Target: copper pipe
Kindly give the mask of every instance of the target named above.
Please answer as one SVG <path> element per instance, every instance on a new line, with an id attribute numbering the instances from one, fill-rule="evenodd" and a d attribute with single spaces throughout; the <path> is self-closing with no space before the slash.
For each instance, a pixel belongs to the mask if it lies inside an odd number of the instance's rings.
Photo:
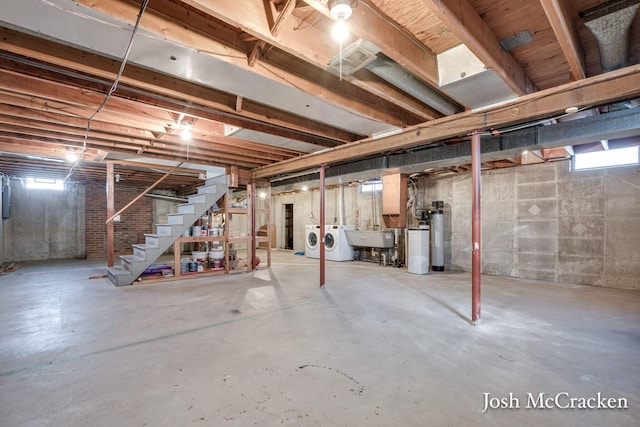
<path id="1" fill-rule="evenodd" d="M 481 245 L 481 149 L 480 145 L 481 139 L 478 133 L 474 131 L 471 141 L 472 149 L 472 251 L 472 323 L 475 327 L 481 324 L 481 253 L 480 249 Z"/>

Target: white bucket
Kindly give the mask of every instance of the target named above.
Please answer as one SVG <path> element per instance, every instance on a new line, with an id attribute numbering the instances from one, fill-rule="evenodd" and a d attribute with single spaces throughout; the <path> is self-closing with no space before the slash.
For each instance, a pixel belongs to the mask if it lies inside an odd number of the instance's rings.
<path id="1" fill-rule="evenodd" d="M 193 253 L 192 251 L 192 258 L 193 262 L 195 262 L 200 263 L 205 261 L 207 256 L 207 252 L 198 251 L 194 251 Z"/>
<path id="2" fill-rule="evenodd" d="M 210 259 L 223 259 L 224 257 L 224 251 L 222 250 L 211 250 L 208 255 Z"/>

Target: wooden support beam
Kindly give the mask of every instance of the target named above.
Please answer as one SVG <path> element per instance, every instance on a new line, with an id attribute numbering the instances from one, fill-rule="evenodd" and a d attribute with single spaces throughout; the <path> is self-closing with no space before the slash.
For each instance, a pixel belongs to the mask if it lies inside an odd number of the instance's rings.
<path id="1" fill-rule="evenodd" d="M 106 194 L 107 204 L 106 209 L 107 217 L 111 218 L 115 217 L 114 210 L 115 212 L 115 198 L 114 187 L 115 183 L 114 176 L 114 165 L 112 161 L 108 161 L 106 167 L 107 171 L 106 176 Z M 114 223 L 111 221 L 107 221 L 107 267 L 113 267 L 114 263 Z"/>
<path id="2" fill-rule="evenodd" d="M 438 119 L 405 129 L 402 133 L 378 139 L 370 138 L 295 159 L 286 160 L 277 164 L 254 169 L 254 178 L 265 178 L 314 168 L 321 164 L 329 164 L 347 161 L 404 149 L 461 136 L 467 134 L 475 129 L 490 129 L 549 116 L 555 114 L 563 114 L 567 107 L 577 104 L 582 107 L 622 100 L 640 96 L 640 65 L 634 65 L 629 67 L 585 79 L 579 82 L 573 82 L 550 89 L 537 92 L 521 97 L 516 101 L 479 112 L 467 111 L 459 114 Z"/>
<path id="3" fill-rule="evenodd" d="M 486 67 L 492 69 L 518 96 L 534 92 L 535 87 L 512 56 L 501 47 L 495 35 L 467 0 L 422 0 L 423 4 L 427 6 L 477 57 L 481 60 Z"/>
<path id="4" fill-rule="evenodd" d="M 575 27 L 574 21 L 569 10 L 569 3 L 565 0 L 539 0 L 549 21 L 560 46 L 569 66 L 570 77 L 572 81 L 580 80 L 586 77 L 584 54 L 577 31 Z"/>

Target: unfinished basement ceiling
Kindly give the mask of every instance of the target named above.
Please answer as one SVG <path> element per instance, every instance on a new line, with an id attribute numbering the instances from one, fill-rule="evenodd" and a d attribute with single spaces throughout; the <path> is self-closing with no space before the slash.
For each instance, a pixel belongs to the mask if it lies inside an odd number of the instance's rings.
<path id="1" fill-rule="evenodd" d="M 141 1 L 6 0 L 0 22 L 0 150 L 31 162 L 35 157 L 61 159 L 68 150 L 82 151 L 83 164 L 97 169 L 103 161 L 135 157 L 153 163 L 185 161 L 205 167 L 235 167 L 258 171 L 256 176 L 270 177 L 316 167 L 321 163 L 341 163 L 402 152 L 427 145 L 460 142 L 473 130 L 498 132 L 517 124 L 560 119 L 565 108 L 574 105 L 584 110 L 608 104 L 640 97 L 640 18 L 636 12 L 640 1 L 580 1 L 525 0 L 514 6 L 499 0 L 440 1 L 388 0 L 352 0 L 353 15 L 347 22 L 352 33 L 342 46 L 349 61 L 349 46 L 366 46 L 359 54 L 370 61 L 359 69 L 340 76 L 330 66 L 340 56 L 339 43 L 329 35 L 332 25 L 326 1 L 318 0 L 240 0 L 214 3 L 201 0 L 153 0 L 145 9 L 118 89 L 95 119 L 85 146 L 83 142 L 87 120 L 100 104 L 115 77 L 141 7 Z M 603 62 L 597 46 L 601 38 L 589 23 L 594 9 L 609 20 L 599 31 L 620 30 L 613 40 L 628 46 L 618 56 L 625 56 L 614 68 Z M 179 136 L 183 122 L 192 125 L 193 140 L 186 145 Z M 612 67 L 619 79 L 593 80 Z M 501 104 L 518 113 L 492 120 L 502 113 Z M 527 161 L 517 156 L 499 164 L 516 165 Z M 549 93 L 557 98 L 552 109 L 543 103 Z M 582 97 L 580 81 L 591 90 L 589 98 Z M 62 174 L 63 166 L 50 167 L 51 174 Z M 437 131 L 438 126 L 447 126 L 450 132 Z M 470 120 L 485 115 L 486 120 Z"/>

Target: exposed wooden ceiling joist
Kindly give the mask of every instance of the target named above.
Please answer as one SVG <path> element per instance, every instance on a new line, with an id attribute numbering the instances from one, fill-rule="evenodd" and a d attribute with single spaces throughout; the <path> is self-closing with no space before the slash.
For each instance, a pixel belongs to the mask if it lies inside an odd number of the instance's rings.
<path id="1" fill-rule="evenodd" d="M 518 63 L 513 59 L 509 53 L 502 49 L 496 37 L 492 31 L 466 0 L 422 0 L 423 4 L 431 10 L 486 66 L 494 71 L 516 94 L 521 95 L 533 92 L 535 88 Z"/>
<path id="2" fill-rule="evenodd" d="M 244 101 L 242 111 L 236 111 L 236 96 L 202 86 L 180 80 L 128 64 L 121 80 L 119 94 L 127 93 L 126 88 L 136 89 L 173 98 L 174 102 L 169 102 L 169 98 L 145 97 L 138 91 L 126 95 L 178 112 L 188 112 L 199 117 L 220 121 L 242 127 L 325 146 L 333 146 L 342 141 L 354 141 L 360 136 L 309 120 L 301 116 L 272 109 L 249 100 Z M 115 77 L 119 64 L 112 60 L 48 41 L 44 41 L 31 36 L 0 27 L 0 50 L 36 59 L 68 69 L 85 73 L 89 76 L 95 76 L 108 83 Z M 16 64 L 10 68 L 26 73 L 27 67 Z M 63 76 L 64 80 L 75 80 L 67 76 Z M 89 82 L 82 82 L 87 87 Z M 80 79 L 75 79 L 78 85 Z"/>
<path id="3" fill-rule="evenodd" d="M 586 77 L 586 72 L 584 60 L 584 55 L 573 19 L 564 0 L 540 0 L 541 4 L 557 38 L 569 66 L 569 70 L 572 82 Z"/>
<path id="4" fill-rule="evenodd" d="M 377 106 L 388 102 L 349 85 L 335 84 L 336 88 L 331 88 L 305 76 L 311 69 L 302 74 L 278 67 L 267 61 L 262 61 L 254 67 L 248 66 L 247 59 L 250 53 L 235 46 L 206 36 L 192 27 L 192 22 L 203 18 L 197 14 L 182 22 L 157 13 L 156 9 L 162 10 L 164 1 L 151 3 L 141 22 L 141 27 L 186 47 L 209 54 L 220 59 L 268 78 L 315 95 L 327 101 L 383 122 L 399 126 L 412 120 L 404 116 L 400 117 Z M 205 2 L 191 1 L 185 3 L 198 10 L 245 31 L 289 54 L 302 59 L 317 68 L 325 69 L 331 56 L 337 53 L 337 46 L 322 44 L 322 37 L 309 28 L 304 31 L 294 31 L 295 25 L 284 25 L 278 38 L 271 34 L 266 13 L 262 3 L 251 0 L 237 0 L 233 2 L 217 2 L 214 7 Z M 98 3 L 88 0 L 80 0 L 79 3 L 133 24 L 138 11 L 137 6 L 116 0 L 105 0 Z M 338 141 L 354 141 L 355 137 L 348 139 L 343 136 Z M 333 80 L 338 81 L 337 75 Z"/>

